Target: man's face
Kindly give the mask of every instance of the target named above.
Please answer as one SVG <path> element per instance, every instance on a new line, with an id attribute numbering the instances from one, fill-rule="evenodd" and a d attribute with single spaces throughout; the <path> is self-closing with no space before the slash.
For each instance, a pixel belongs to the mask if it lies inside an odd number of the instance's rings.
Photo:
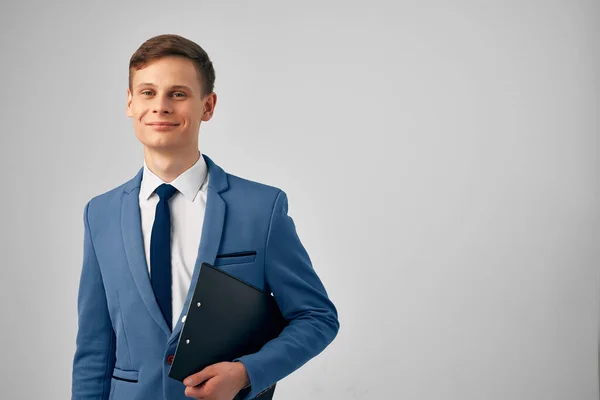
<path id="1" fill-rule="evenodd" d="M 202 98 L 202 90 L 197 71 L 192 61 L 182 57 L 170 56 L 150 62 L 145 68 L 135 71 L 132 78 L 132 90 L 128 89 L 127 116 L 133 118 L 134 129 L 137 137 L 144 146 L 151 149 L 171 152 L 175 152 L 191 148 L 198 149 L 198 134 L 201 121 L 207 121 L 211 119 L 216 101 L 216 95 L 212 93 Z"/>

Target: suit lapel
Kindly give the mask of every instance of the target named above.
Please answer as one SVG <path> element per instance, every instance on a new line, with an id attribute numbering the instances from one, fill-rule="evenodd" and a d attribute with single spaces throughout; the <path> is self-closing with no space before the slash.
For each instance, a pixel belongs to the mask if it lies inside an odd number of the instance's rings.
<path id="1" fill-rule="evenodd" d="M 136 286 L 145 305 L 152 317 L 163 331 L 170 336 L 169 342 L 177 339 L 182 328 L 182 317 L 187 314 L 192 295 L 197 283 L 201 264 L 204 262 L 214 264 L 221 241 L 226 212 L 226 204 L 220 194 L 228 189 L 226 173 L 207 156 L 202 154 L 208 166 L 209 180 L 207 195 L 207 201 L 200 243 L 198 247 L 198 253 L 191 282 L 182 311 L 172 332 L 169 328 L 162 314 L 155 297 L 151 284 L 144 250 L 139 203 L 139 192 L 144 168 L 140 169 L 136 176 L 125 185 L 121 206 L 121 227 L 125 251 L 129 267 Z"/>
<path id="2" fill-rule="evenodd" d="M 209 174 L 209 182 L 207 194 L 207 200 L 205 213 L 198 253 L 191 282 L 182 311 L 172 332 L 169 339 L 169 343 L 175 340 L 177 340 L 182 328 L 182 317 L 187 314 L 193 293 L 197 284 L 201 264 L 205 262 L 213 265 L 220 246 L 225 219 L 226 211 L 226 204 L 220 194 L 229 188 L 225 172 L 207 156 L 202 154 L 207 164 Z"/>
<path id="3" fill-rule="evenodd" d="M 139 206 L 139 195 L 140 185 L 143 173 L 143 168 L 141 168 L 137 175 L 126 185 L 122 199 L 121 210 L 121 227 L 125 251 L 132 276 L 143 301 L 154 320 L 167 335 L 172 334 L 162 314 L 155 297 L 151 284 L 144 249 L 143 239 L 141 227 L 141 218 Z"/>

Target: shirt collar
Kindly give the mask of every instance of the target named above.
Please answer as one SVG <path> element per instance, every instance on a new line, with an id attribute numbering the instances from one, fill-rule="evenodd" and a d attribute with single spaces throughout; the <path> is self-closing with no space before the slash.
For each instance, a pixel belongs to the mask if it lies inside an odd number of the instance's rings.
<path id="1" fill-rule="evenodd" d="M 207 178 L 208 169 L 204 158 L 201 153 L 196 163 L 173 180 L 170 184 L 183 194 L 186 199 L 193 201 Z M 144 160 L 144 167 L 140 190 L 140 196 L 146 200 L 153 194 L 157 187 L 165 182 L 151 171 Z"/>

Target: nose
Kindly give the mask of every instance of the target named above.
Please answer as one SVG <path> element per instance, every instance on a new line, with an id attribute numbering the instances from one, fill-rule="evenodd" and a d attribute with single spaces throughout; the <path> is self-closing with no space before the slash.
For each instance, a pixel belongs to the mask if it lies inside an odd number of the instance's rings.
<path id="1" fill-rule="evenodd" d="M 152 106 L 152 112 L 154 113 L 167 114 L 172 112 L 172 108 L 170 100 L 167 96 L 156 96 L 154 102 Z"/>

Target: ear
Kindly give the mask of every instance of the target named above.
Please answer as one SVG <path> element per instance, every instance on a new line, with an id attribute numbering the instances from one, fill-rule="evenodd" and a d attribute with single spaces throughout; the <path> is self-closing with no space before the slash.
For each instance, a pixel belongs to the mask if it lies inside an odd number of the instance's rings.
<path id="1" fill-rule="evenodd" d="M 132 94 L 129 88 L 127 90 L 127 95 L 128 97 L 127 102 L 126 113 L 129 118 L 133 117 L 133 112 L 131 106 L 132 98 Z"/>
<path id="2" fill-rule="evenodd" d="M 207 96 L 204 105 L 204 111 L 201 120 L 204 121 L 209 121 L 212 117 L 216 104 L 217 100 L 217 96 L 215 92 L 213 92 L 208 95 Z"/>

